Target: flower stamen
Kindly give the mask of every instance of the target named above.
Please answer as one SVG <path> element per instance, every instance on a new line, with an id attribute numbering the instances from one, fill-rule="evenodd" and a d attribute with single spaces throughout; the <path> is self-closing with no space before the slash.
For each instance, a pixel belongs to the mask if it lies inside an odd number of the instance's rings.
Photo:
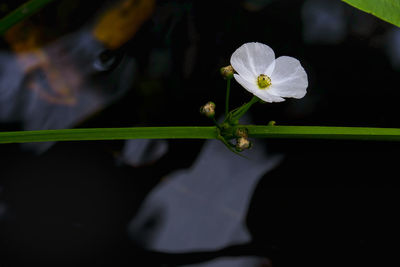
<path id="1" fill-rule="evenodd" d="M 266 89 L 271 85 L 271 81 L 270 77 L 264 74 L 260 74 L 257 78 L 257 84 L 260 89 Z"/>

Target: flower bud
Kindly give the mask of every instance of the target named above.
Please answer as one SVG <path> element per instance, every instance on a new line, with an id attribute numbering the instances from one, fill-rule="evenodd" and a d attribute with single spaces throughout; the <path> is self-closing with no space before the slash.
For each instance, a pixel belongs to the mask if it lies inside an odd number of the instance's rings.
<path id="1" fill-rule="evenodd" d="M 215 109 L 216 107 L 215 103 L 214 103 L 210 101 L 205 104 L 205 105 L 200 108 L 200 113 L 210 118 L 214 117 L 215 113 Z"/>
<path id="2" fill-rule="evenodd" d="M 237 137 L 241 137 L 248 138 L 248 132 L 247 128 L 237 128 L 235 134 Z"/>
<path id="3" fill-rule="evenodd" d="M 239 137 L 238 139 L 237 137 L 236 144 L 236 150 L 239 152 L 244 151 L 242 150 L 249 149 L 251 147 L 251 143 L 248 139 L 248 138 L 243 137 Z"/>
<path id="4" fill-rule="evenodd" d="M 226 79 L 231 79 L 233 77 L 234 71 L 233 67 L 230 65 L 225 67 L 222 67 L 220 70 L 221 75 Z"/>

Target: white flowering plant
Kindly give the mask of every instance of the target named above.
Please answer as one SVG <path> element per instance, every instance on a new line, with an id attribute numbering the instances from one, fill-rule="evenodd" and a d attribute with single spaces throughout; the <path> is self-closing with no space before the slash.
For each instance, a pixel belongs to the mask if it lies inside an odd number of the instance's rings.
<path id="1" fill-rule="evenodd" d="M 220 125 L 215 122 L 219 131 L 218 137 L 231 150 L 234 146 L 238 152 L 250 147 L 248 140 L 245 146 L 243 144 L 247 137 L 235 134 L 232 130 L 239 124 L 239 120 L 248 110 L 254 103 L 261 101 L 271 103 L 284 101 L 287 97 L 300 99 L 305 96 L 308 85 L 308 80 L 306 72 L 297 59 L 287 56 L 282 56 L 276 59 L 273 49 L 267 45 L 257 42 L 252 42 L 244 44 L 234 51 L 230 59 L 231 65 L 221 69 L 221 73 L 227 80 L 227 93 L 225 107 L 225 121 Z M 242 106 L 229 112 L 229 99 L 230 81 L 233 77 L 241 86 L 254 95 L 250 101 Z M 236 138 L 236 145 L 229 142 L 229 140 Z M 210 116 L 206 112 L 205 115 Z M 202 109 L 208 105 L 206 104 Z"/>

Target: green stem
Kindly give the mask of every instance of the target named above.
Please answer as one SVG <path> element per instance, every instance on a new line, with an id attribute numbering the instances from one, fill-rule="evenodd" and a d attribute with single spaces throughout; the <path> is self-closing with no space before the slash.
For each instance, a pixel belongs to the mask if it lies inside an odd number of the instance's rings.
<path id="1" fill-rule="evenodd" d="M 98 140 L 150 139 L 218 139 L 218 131 L 216 127 L 191 127 L 144 127 L 122 128 L 102 128 L 80 129 L 47 130 L 33 131 L 0 132 L 0 143 L 17 143 L 36 142 L 59 141 Z M 394 141 L 400 141 L 400 129 L 396 128 L 376 128 L 354 127 L 332 127 L 310 126 L 269 126 L 247 125 L 239 125 L 238 127 L 244 127 L 248 129 L 250 138 L 267 138 L 322 139 L 359 140 Z M 230 131 L 234 133 L 237 127 L 230 127 Z"/>
<path id="2" fill-rule="evenodd" d="M 400 141 L 400 129 L 396 128 L 379 128 L 357 127 L 334 127 L 312 126 L 268 126 L 246 125 L 242 125 L 239 127 L 244 127 L 248 129 L 250 137 L 257 138 L 283 138 L 292 139 L 290 138 L 299 139 L 319 139 L 342 140 L 364 140 L 387 141 Z"/>
<path id="3" fill-rule="evenodd" d="M 216 127 L 144 127 L 122 128 L 101 128 L 79 129 L 46 130 L 34 131 L 1 132 L 0 133 L 0 143 L 15 143 L 36 142 L 59 141 L 99 140 L 113 140 L 136 139 L 215 139 L 218 133 L 217 132 Z"/>
<path id="4" fill-rule="evenodd" d="M 225 118 L 226 118 L 229 112 L 229 105 L 230 93 L 230 89 L 231 79 L 233 78 L 227 78 L 227 86 L 226 93 L 225 110 Z"/>
<path id="5" fill-rule="evenodd" d="M 54 0 L 32 0 L 23 4 L 16 9 L 11 12 L 0 20 L 0 35 L 2 35 L 10 28 L 17 23 L 30 16 L 37 12 L 37 11 Z"/>
<path id="6" fill-rule="evenodd" d="M 215 126 L 220 130 L 221 130 L 221 127 L 216 120 L 215 117 L 212 117 L 212 120 Z"/>
<path id="7" fill-rule="evenodd" d="M 238 123 L 239 119 L 246 113 L 253 104 L 258 102 L 260 100 L 257 96 L 253 96 L 253 98 L 247 103 L 240 107 L 232 113 L 231 121 L 235 123 Z"/>

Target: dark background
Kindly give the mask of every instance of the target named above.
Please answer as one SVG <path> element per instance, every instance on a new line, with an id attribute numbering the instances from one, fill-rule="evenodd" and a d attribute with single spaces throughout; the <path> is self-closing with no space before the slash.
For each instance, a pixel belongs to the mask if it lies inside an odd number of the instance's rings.
<path id="1" fill-rule="evenodd" d="M 333 41 L 305 41 L 305 29 L 304 0 L 266 2 L 258 1 L 157 1 L 154 14 L 121 50 L 136 61 L 138 68 L 137 77 L 131 89 L 124 96 L 75 127 L 112 127 L 180 125 L 211 125 L 209 121 L 198 113 L 199 107 L 211 99 L 217 104 L 217 113 L 224 107 L 225 82 L 219 75 L 219 68 L 228 64 L 231 53 L 243 43 L 254 41 L 262 42 L 273 48 L 277 56 L 286 55 L 298 58 L 309 76 L 308 94 L 301 100 L 288 99 L 284 103 L 256 105 L 249 111 L 255 124 L 265 124 L 274 119 L 278 125 L 302 125 L 400 127 L 398 105 L 400 74 L 390 60 L 396 56 L 387 53 L 388 33 L 395 27 L 340 2 L 344 26 L 341 37 Z M 115 155 L 122 149 L 123 141 L 75 142 L 59 142 L 40 155 L 14 144 L 0 146 L 0 203 L 3 211 L 0 215 L 0 266 L 24 265 L 33 263 L 115 265 L 129 263 L 134 266 L 157 266 L 176 263 L 186 255 L 155 255 L 131 244 L 126 233 L 126 227 L 148 192 L 167 174 L 174 170 L 191 166 L 202 146 L 204 141 L 170 140 L 168 153 L 153 164 L 136 167 L 116 163 Z M 306 264 L 310 266 L 364 266 L 385 265 L 397 261 L 399 232 L 397 215 L 400 198 L 398 187 L 398 155 L 400 144 L 392 142 L 354 141 L 288 140 L 264 140 L 267 150 L 285 154 L 283 162 L 260 180 L 252 199 L 246 222 L 254 240 L 249 254 L 271 257 L 273 266 L 292 266 Z M 99 10 L 99 1 L 56 1 L 31 18 L 56 37 L 78 30 Z M 154 50 L 164 51 L 171 59 L 162 67 L 165 72 L 154 76 L 154 64 L 148 59 Z M 249 100 L 251 96 L 233 81 L 231 105 L 235 107 Z M 21 130 L 24 126 L 17 122 L 2 122 L 0 130 Z M 18 5 L 17 1 L 10 1 L 8 8 Z M 239 249 L 235 255 L 249 253 Z M 137 264 L 142 259 L 147 261 L 146 265 Z M 59 5 L 71 6 L 62 10 Z M 3 50 L 9 49 L 4 41 Z M 272 244 L 278 248 L 271 252 Z M 323 3 L 333 1 L 313 1 Z"/>

